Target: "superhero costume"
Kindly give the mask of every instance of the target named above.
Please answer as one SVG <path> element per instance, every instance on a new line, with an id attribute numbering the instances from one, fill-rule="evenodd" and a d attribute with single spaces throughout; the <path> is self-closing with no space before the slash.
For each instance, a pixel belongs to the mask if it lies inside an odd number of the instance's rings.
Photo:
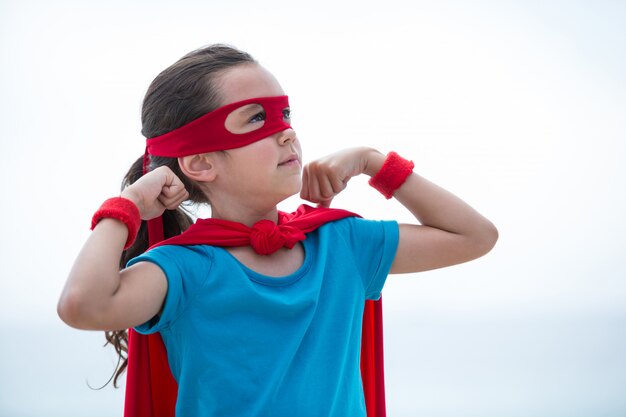
<path id="1" fill-rule="evenodd" d="M 284 120 L 284 111 L 288 106 L 287 96 L 250 99 L 224 106 L 162 136 L 148 139 L 144 161 L 144 173 L 147 169 L 149 155 L 173 157 L 237 148 L 267 137 L 290 127 Z M 143 336 L 133 330 L 129 330 L 128 372 L 126 386 L 125 417 L 173 417 L 176 403 L 177 385 L 169 369 L 165 348 L 159 334 Z M 301 208 L 294 214 L 280 213 L 278 226 L 266 220 L 258 223 L 249 230 L 237 230 L 241 226 L 213 219 L 200 220 L 187 231 L 168 242 L 180 245 L 205 244 L 221 246 L 242 246 L 240 241 L 233 243 L 230 237 L 238 232 L 250 235 L 257 234 L 257 238 L 249 238 L 249 243 L 258 251 L 257 247 L 267 254 L 283 246 L 290 247 L 305 238 L 305 233 L 316 229 L 327 222 L 355 215 L 344 210 Z M 380 301 L 366 301 L 363 319 L 361 361 L 361 374 L 368 417 L 385 417 L 382 336 L 382 306 Z M 234 133 L 228 130 L 225 124 L 229 114 L 245 106 L 260 106 L 266 118 L 254 131 L 241 134 Z M 148 222 L 150 245 L 154 246 L 163 240 L 163 227 L 161 217 Z M 265 241 L 255 247 L 254 241 Z"/>

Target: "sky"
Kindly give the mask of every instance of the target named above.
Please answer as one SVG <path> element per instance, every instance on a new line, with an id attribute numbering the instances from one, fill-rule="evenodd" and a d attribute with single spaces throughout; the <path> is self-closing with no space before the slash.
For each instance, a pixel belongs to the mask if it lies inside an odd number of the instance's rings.
<path id="1" fill-rule="evenodd" d="M 123 389 L 89 390 L 106 382 L 116 361 L 99 332 L 78 331 L 65 326 L 56 316 L 56 303 L 72 263 L 89 232 L 90 217 L 104 199 L 117 194 L 122 176 L 144 149 L 139 116 L 143 95 L 154 76 L 189 51 L 210 43 L 227 43 L 249 52 L 276 76 L 290 98 L 294 125 L 303 145 L 305 162 L 348 146 L 372 146 L 384 152 L 394 150 L 415 162 L 417 172 L 458 195 L 495 223 L 501 236 L 493 251 L 477 261 L 436 271 L 390 277 L 384 289 L 387 369 L 387 396 L 389 415 L 441 417 L 466 416 L 626 416 L 626 267 L 623 260 L 626 246 L 626 76 L 626 3 L 617 1 L 354 1 L 279 2 L 123 1 L 96 2 L 0 0 L 0 166 L 2 178 L 0 233 L 0 413 L 1 417 L 122 415 Z M 411 215 L 396 202 L 387 201 L 367 186 L 366 178 L 355 178 L 333 204 L 372 218 L 411 221 Z M 280 208 L 293 209 L 301 202 L 293 197 Z"/>

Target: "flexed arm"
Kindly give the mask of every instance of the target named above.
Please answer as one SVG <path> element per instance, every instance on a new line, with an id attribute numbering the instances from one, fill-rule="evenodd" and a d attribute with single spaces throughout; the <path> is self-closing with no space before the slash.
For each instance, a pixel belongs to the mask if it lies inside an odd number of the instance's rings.
<path id="1" fill-rule="evenodd" d="M 448 266 L 476 259 L 490 251 L 497 241 L 498 231 L 492 223 L 459 198 L 415 173 L 411 173 L 406 180 L 392 195 L 416 217 L 417 224 L 401 224 L 398 248 L 391 269 L 391 273 L 403 273 L 416 272 Z M 373 149 L 363 147 L 343 150 L 308 164 L 304 169 L 301 197 L 324 206 L 329 205 L 332 198 L 345 188 L 350 178 L 360 174 L 374 175 L 382 168 L 386 156 Z"/>
<path id="2" fill-rule="evenodd" d="M 77 257 L 72 268 L 58 303 L 58 315 L 70 326 L 83 329 L 116 330 L 128 328 L 145 322 L 160 311 L 167 289 L 167 282 L 161 269 L 156 265 L 146 262 L 137 263 L 132 267 L 119 272 L 119 263 L 128 235 L 128 228 L 123 222 L 110 218 L 104 218 L 99 221 Z M 161 215 L 165 209 L 174 209 L 189 196 L 182 183 L 169 168 L 162 167 L 154 170 L 141 178 L 122 192 L 121 196 L 134 202 L 137 206 L 142 219 L 147 220 Z"/>

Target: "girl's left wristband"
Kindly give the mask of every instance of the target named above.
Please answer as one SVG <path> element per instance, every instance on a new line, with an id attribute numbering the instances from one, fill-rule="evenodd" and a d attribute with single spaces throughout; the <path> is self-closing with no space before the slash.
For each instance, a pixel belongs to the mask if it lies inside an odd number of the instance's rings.
<path id="1" fill-rule="evenodd" d="M 91 226 L 92 231 L 102 218 L 112 218 L 122 222 L 128 227 L 128 237 L 124 247 L 124 250 L 128 249 L 135 241 L 141 223 L 141 219 L 139 210 L 135 203 L 128 199 L 121 197 L 115 197 L 106 200 L 95 213 L 93 216 Z"/>

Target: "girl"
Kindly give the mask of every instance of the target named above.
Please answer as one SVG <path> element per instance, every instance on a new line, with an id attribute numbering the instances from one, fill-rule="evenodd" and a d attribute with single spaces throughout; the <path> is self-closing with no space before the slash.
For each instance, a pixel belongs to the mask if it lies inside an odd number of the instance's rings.
<path id="1" fill-rule="evenodd" d="M 161 73 L 152 83 L 146 95 L 142 112 L 143 134 L 148 138 L 146 154 L 131 167 L 120 196 L 107 201 L 93 218 L 93 232 L 77 257 L 59 301 L 58 314 L 69 326 L 118 332 L 108 334 L 123 351 L 120 329 L 134 328 L 141 333 L 161 333 L 172 373 L 178 384 L 177 416 L 365 416 L 359 369 L 360 327 L 365 300 L 378 298 L 387 275 L 422 271 L 472 260 L 487 253 L 497 241 L 496 227 L 463 201 L 412 172 L 413 164 L 393 152 L 386 156 L 371 148 L 356 148 L 340 151 L 302 167 L 302 150 L 296 133 L 290 124 L 288 99 L 277 80 L 245 52 L 217 44 L 190 53 Z M 416 217 L 415 224 L 365 220 L 343 211 L 326 208 L 354 175 L 370 175 L 370 183 L 388 198 L 394 197 Z M 182 235 L 137 256 L 148 248 L 146 221 L 163 215 L 164 237 Z M 185 201 L 211 204 L 211 219 L 200 219 L 194 226 L 178 205 Z M 277 210 L 277 204 L 300 191 L 301 198 L 317 204 L 319 208 L 303 207 L 290 216 Z"/>

